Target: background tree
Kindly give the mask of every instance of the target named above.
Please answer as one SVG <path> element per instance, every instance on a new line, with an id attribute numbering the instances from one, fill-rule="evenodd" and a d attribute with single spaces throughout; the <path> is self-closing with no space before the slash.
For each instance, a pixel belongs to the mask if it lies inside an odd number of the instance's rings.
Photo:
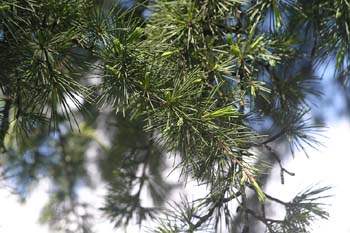
<path id="1" fill-rule="evenodd" d="M 135 218 L 139 224 L 146 219 L 154 220 L 159 223 L 151 232 L 172 232 L 219 231 L 223 225 L 230 232 L 255 232 L 256 221 L 263 223 L 267 232 L 309 232 L 310 223 L 316 219 L 329 216 L 322 208 L 322 198 L 329 187 L 315 187 L 302 192 L 288 203 L 271 196 L 262 189 L 268 178 L 271 166 L 276 163 L 281 167 L 281 183 L 286 175 L 294 175 L 283 166 L 280 152 L 274 147 L 278 143 L 284 143 L 292 150 L 319 146 L 315 137 L 322 129 L 322 125 L 312 120 L 312 106 L 321 94 L 314 70 L 333 60 L 337 71 L 335 76 L 343 85 L 344 89 L 348 88 L 349 56 L 349 3 L 344 0 L 283 1 L 275 0 L 207 0 L 175 1 L 157 0 L 138 3 L 133 8 L 128 0 L 118 3 L 99 1 L 1 0 L 0 5 L 0 63 L 1 109 L 0 136 L 2 147 L 2 177 L 16 184 L 16 189 L 23 199 L 40 178 L 49 177 L 53 185 L 49 203 L 43 209 L 41 221 L 50 224 L 53 230 L 68 232 L 91 232 L 93 228 L 88 203 L 81 203 L 76 191 L 83 185 L 93 186 L 93 178 L 86 172 L 87 152 L 93 142 L 100 146 L 97 163 L 102 177 L 109 187 L 102 210 L 118 227 L 129 224 Z M 165 204 L 176 185 L 166 182 L 163 171 L 166 166 L 167 152 L 180 161 L 173 166 L 181 171 L 181 178 L 185 181 L 192 179 L 207 187 L 207 196 L 191 201 L 184 198 L 181 203 Z M 271 219 L 265 210 L 270 202 L 282 204 L 286 210 L 285 219 Z M 141 199 L 145 189 L 151 194 L 153 207 L 144 206 Z M 104 131 L 111 146 L 105 145 L 96 135 L 95 130 Z M 86 209 L 82 215 L 78 208 Z M 76 229 L 70 226 L 77 223 Z"/>

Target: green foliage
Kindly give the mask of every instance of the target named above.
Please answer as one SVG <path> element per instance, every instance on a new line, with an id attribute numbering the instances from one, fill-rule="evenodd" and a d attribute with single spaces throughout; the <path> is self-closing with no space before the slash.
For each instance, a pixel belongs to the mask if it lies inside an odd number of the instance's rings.
<path id="1" fill-rule="evenodd" d="M 4 96 L 16 102 L 16 117 L 21 118 L 22 114 L 37 114 L 47 117 L 56 125 L 58 118 L 58 105 L 64 113 L 66 118 L 72 118 L 69 103 L 71 102 L 80 109 L 81 105 L 80 99 L 88 100 L 89 90 L 80 83 L 81 66 L 78 61 L 81 55 L 75 45 L 80 32 L 79 19 L 85 12 L 88 2 L 84 1 L 33 1 L 22 1 L 18 3 L 14 1 L 4 1 L 11 9 L 0 14 L 5 39 L 1 44 L 0 50 L 3 55 L 0 59 L 2 74 L 0 78 Z M 20 122 L 25 123 L 25 117 Z"/>
<path id="2" fill-rule="evenodd" d="M 83 0 L 49 0 L 1 0 L 0 6 L 0 66 L 0 140 L 3 151 L 1 177 L 14 181 L 18 192 L 25 198 L 41 177 L 48 177 L 53 188 L 49 203 L 43 208 L 41 222 L 50 224 L 53 230 L 61 232 L 92 232 L 92 217 L 87 210 L 80 215 L 76 209 L 88 209 L 88 205 L 79 201 L 78 189 L 82 186 L 94 187 L 92 178 L 86 169 L 88 151 L 96 147 L 94 164 L 100 172 L 102 181 L 109 187 L 101 211 L 119 228 L 136 221 L 139 225 L 145 220 L 159 222 L 152 232 L 192 232 L 204 230 L 216 232 L 224 226 L 231 231 L 250 232 L 252 219 L 263 222 L 269 232 L 307 232 L 309 226 L 317 217 L 326 218 L 327 214 L 317 201 L 328 188 L 310 189 L 294 198 L 291 202 L 283 202 L 262 191 L 266 176 L 275 162 L 279 165 L 283 174 L 294 175 L 283 167 L 275 146 L 283 140 L 293 153 L 295 149 L 305 150 L 309 146 L 316 148 L 320 146 L 316 136 L 322 131 L 322 125 L 312 122 L 312 107 L 321 94 L 314 69 L 328 61 L 335 61 L 338 78 L 345 83 L 349 75 L 349 3 L 344 0 L 285 1 L 275 0 L 190 0 L 153 0 L 128 8 L 119 2 Z M 178 160 L 171 168 L 180 171 L 180 176 L 185 182 L 192 180 L 208 188 L 205 197 L 190 201 L 184 197 L 181 203 L 167 204 L 172 190 L 179 185 L 166 182 L 164 171 L 168 167 L 166 153 Z M 251 208 L 251 198 L 256 198 L 261 203 L 272 201 L 285 205 L 287 213 L 283 220 L 271 219 L 262 210 Z M 151 197 L 147 206 L 143 200 L 146 193 Z M 74 221 L 79 223 L 77 228 L 69 227 Z M 263 162 L 263 154 L 270 158 Z M 143 16 L 144 9 L 151 13 Z"/>

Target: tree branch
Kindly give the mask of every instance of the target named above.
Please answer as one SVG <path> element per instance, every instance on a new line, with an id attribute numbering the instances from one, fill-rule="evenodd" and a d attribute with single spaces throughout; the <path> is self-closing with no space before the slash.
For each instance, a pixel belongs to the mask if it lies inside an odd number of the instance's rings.
<path id="1" fill-rule="evenodd" d="M 195 216 L 199 219 L 198 222 L 194 225 L 194 229 L 196 229 L 198 228 L 210 218 L 213 214 L 216 208 L 220 207 L 221 204 L 226 203 L 233 200 L 233 199 L 239 197 L 237 196 L 241 196 L 242 193 L 239 191 L 229 197 L 225 198 L 224 197 L 223 198 L 224 194 L 220 196 L 222 197 L 215 203 L 215 205 L 210 208 L 207 214 L 201 217 L 199 216 Z"/>

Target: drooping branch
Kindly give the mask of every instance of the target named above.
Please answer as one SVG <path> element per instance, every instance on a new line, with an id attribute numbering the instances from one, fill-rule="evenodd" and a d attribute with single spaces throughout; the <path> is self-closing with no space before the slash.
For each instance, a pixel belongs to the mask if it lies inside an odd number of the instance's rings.
<path id="1" fill-rule="evenodd" d="M 282 165 L 282 161 L 281 160 L 278 156 L 272 149 L 271 147 L 265 144 L 264 146 L 270 153 L 278 163 L 280 167 L 280 173 L 281 183 L 284 184 L 284 173 L 286 173 L 291 176 L 295 176 L 295 173 L 289 171 Z"/>

